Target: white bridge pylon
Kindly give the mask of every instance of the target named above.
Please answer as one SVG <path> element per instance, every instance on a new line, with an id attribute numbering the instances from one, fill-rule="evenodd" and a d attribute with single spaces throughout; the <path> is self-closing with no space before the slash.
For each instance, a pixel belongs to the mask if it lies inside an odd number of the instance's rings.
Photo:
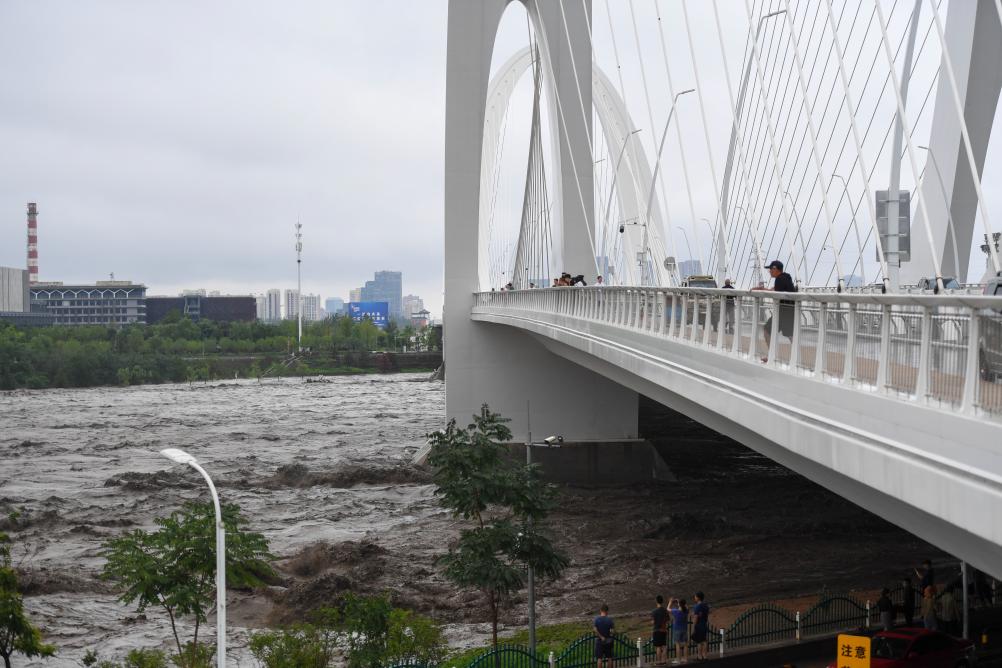
<path id="1" fill-rule="evenodd" d="M 597 66 L 592 67 L 592 102 L 607 146 L 621 150 L 614 168 L 615 197 L 618 205 L 617 220 L 640 221 L 647 216 L 646 203 L 652 178 L 651 164 L 642 143 L 635 132 L 639 126 L 634 122 L 623 100 L 606 74 Z M 481 166 L 479 232 L 480 288 L 487 291 L 496 286 L 497 277 L 492 275 L 490 263 L 492 218 L 495 214 L 495 176 L 499 157 L 498 148 L 502 139 L 505 116 L 509 113 L 511 98 L 519 82 L 531 68 L 533 51 L 527 46 L 510 57 L 497 71 L 489 84 L 487 98 L 488 102 L 484 125 Z M 658 255 L 664 256 L 668 247 L 664 239 L 671 237 L 666 233 L 659 194 L 655 193 L 647 225 L 646 240 L 642 225 L 626 225 L 623 232 L 626 266 L 620 269 L 624 283 L 640 284 L 642 280 L 636 259 L 646 246 L 654 251 L 651 268 L 660 274 L 661 264 Z M 596 229 L 609 227 L 610 221 L 604 219 L 605 211 L 596 211 Z M 552 270 L 563 270 L 562 258 L 557 254 Z M 557 155 L 556 137 L 551 135 L 552 154 Z M 556 104 L 551 101 L 549 108 L 552 116 L 556 114 Z M 557 118 L 552 118 L 551 127 L 556 127 Z M 671 282 L 674 278 L 666 274 L 665 278 Z M 578 267 L 567 267 L 571 269 L 585 270 Z"/>

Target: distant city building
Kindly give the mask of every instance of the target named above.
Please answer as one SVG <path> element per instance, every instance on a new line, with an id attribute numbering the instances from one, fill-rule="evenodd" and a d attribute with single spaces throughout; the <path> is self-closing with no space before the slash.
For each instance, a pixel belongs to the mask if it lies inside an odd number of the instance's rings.
<path id="1" fill-rule="evenodd" d="M 267 298 L 263 293 L 259 293 L 255 298 L 255 304 L 256 318 L 259 320 L 266 320 Z"/>
<path id="2" fill-rule="evenodd" d="M 74 325 L 97 324 L 117 326 L 128 324 L 146 322 L 146 286 L 128 281 L 98 281 L 93 284 L 64 285 L 60 283 L 40 283 L 29 286 L 33 309 L 36 304 L 45 308 L 53 316 L 57 325 Z"/>
<path id="3" fill-rule="evenodd" d="M 204 296 L 197 294 L 185 294 L 177 297 L 159 296 L 146 297 L 146 323 L 151 324 L 159 322 L 173 312 L 195 321 L 203 319 L 220 322 L 229 321 L 253 321 L 256 317 L 256 302 L 254 296 Z"/>
<path id="4" fill-rule="evenodd" d="M 422 299 L 415 295 L 407 295 L 402 298 L 402 306 L 403 316 L 407 319 L 412 318 L 414 314 L 424 309 L 424 304 Z"/>
<path id="5" fill-rule="evenodd" d="M 702 275 L 702 269 L 700 260 L 683 260 L 679 261 L 677 265 L 680 276 L 684 280 L 686 277 L 696 275 Z"/>
<path id="6" fill-rule="evenodd" d="M 30 273 L 27 269 L 0 267 L 0 322 L 5 322 L 20 326 L 42 326 L 54 324 L 54 317 L 46 312 L 45 308 L 41 306 L 32 307 L 30 300 Z"/>
<path id="7" fill-rule="evenodd" d="M 0 267 L 0 312 L 29 312 L 30 299 L 29 288 L 29 274 L 28 270 L 17 268 Z"/>
<path id="8" fill-rule="evenodd" d="M 265 307 L 263 320 L 271 322 L 282 320 L 281 301 L 281 293 L 279 289 L 269 289 L 265 295 Z"/>
<path id="9" fill-rule="evenodd" d="M 388 315 L 391 319 L 398 320 L 403 319 L 402 302 L 402 273 L 397 271 L 376 271 L 372 281 L 366 281 L 361 293 L 361 302 L 387 302 L 389 311 Z"/>
<path id="10" fill-rule="evenodd" d="M 299 291 L 294 289 L 286 289 L 284 295 L 284 319 L 298 319 L 299 309 Z"/>
<path id="11" fill-rule="evenodd" d="M 342 314 L 345 309 L 345 303 L 343 299 L 334 297 L 336 298 L 329 298 L 325 300 L 325 310 L 327 315 L 334 316 Z"/>
<path id="12" fill-rule="evenodd" d="M 355 288 L 350 290 L 349 298 L 349 302 L 361 302 L 363 299 L 362 295 L 363 291 L 363 288 Z"/>
<path id="13" fill-rule="evenodd" d="M 303 321 L 318 321 L 322 319 L 321 296 L 316 294 L 303 295 L 302 301 L 303 305 Z"/>

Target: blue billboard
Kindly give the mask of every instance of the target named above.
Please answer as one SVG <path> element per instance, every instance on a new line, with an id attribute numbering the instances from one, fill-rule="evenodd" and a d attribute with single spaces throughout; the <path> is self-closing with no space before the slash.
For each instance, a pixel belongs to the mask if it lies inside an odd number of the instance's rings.
<path id="1" fill-rule="evenodd" d="M 366 318 L 370 319 L 374 325 L 381 329 L 385 329 L 388 323 L 388 316 L 389 306 L 388 302 L 350 302 L 348 306 L 348 312 L 353 321 L 360 322 Z"/>

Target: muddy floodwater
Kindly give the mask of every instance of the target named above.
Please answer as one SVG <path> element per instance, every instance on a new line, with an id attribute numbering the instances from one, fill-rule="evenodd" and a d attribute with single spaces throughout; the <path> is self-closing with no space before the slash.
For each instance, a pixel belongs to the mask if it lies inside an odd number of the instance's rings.
<path id="1" fill-rule="evenodd" d="M 209 498 L 199 475 L 161 457 L 159 449 L 178 447 L 196 456 L 214 478 L 224 501 L 239 503 L 252 528 L 265 534 L 277 559 L 280 581 L 262 592 L 230 592 L 229 637 L 233 665 L 254 666 L 245 644 L 253 629 L 288 622 L 346 592 L 390 593 L 396 603 L 440 619 L 456 646 L 483 641 L 489 631 L 479 597 L 454 590 L 438 575 L 433 562 L 455 536 L 460 525 L 437 506 L 428 474 L 410 463 L 425 434 L 443 426 L 444 386 L 417 374 L 373 377 L 345 377 L 309 384 L 302 379 L 8 393 L 0 396 L 0 527 L 15 535 L 29 612 L 58 650 L 57 659 L 16 665 L 75 666 L 88 647 L 110 660 L 135 647 L 170 647 L 167 619 L 152 608 L 143 615 L 116 602 L 115 593 L 99 578 L 101 542 L 126 530 L 152 527 L 153 518 L 173 511 L 185 500 Z M 604 601 L 620 613 L 644 611 L 655 593 L 687 595 L 699 587 L 717 604 L 759 601 L 829 590 L 879 586 L 935 551 L 922 542 L 777 465 L 679 415 L 644 402 L 640 430 L 658 446 L 678 482 L 614 488 L 564 487 L 550 526 L 573 561 L 563 580 L 540 587 L 539 622 L 585 620 Z M 525 623 L 524 607 L 517 601 L 504 620 L 509 627 Z M 21 513 L 15 522 L 5 519 L 12 510 Z"/>

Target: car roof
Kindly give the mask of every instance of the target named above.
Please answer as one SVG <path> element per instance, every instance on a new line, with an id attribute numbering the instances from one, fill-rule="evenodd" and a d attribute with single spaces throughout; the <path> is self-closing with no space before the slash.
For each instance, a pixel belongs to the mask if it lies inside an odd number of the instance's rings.
<path id="1" fill-rule="evenodd" d="M 905 627 L 903 628 L 898 628 L 891 631 L 882 631 L 875 634 L 875 636 L 898 638 L 904 638 L 911 639 L 923 635 L 930 635 L 934 633 L 933 631 L 922 628 L 915 628 Z"/>

